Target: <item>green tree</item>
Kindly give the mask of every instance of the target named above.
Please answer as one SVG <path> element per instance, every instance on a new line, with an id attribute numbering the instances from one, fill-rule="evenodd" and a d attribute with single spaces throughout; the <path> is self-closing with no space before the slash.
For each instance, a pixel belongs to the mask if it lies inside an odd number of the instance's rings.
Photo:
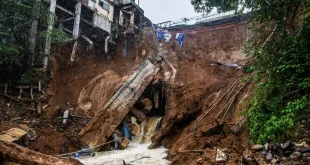
<path id="1" fill-rule="evenodd" d="M 48 15 L 48 6 L 47 6 L 41 2 L 39 4 L 37 0 L 0 0 L 0 67 L 1 71 L 0 77 L 1 81 L 7 82 L 8 81 L 15 81 L 19 79 L 24 72 L 26 70 L 31 67 L 31 63 L 29 63 L 29 59 L 32 54 L 30 48 L 31 40 L 29 40 L 31 27 L 34 17 L 38 22 L 38 28 L 35 40 L 39 38 L 44 38 L 46 34 Z M 67 37 L 65 33 L 59 29 L 55 29 L 52 33 L 52 39 L 53 43 L 66 41 Z M 35 15 L 33 13 L 33 8 L 37 8 L 38 10 Z M 37 47 L 40 45 L 37 43 Z"/>
<path id="2" fill-rule="evenodd" d="M 248 57 L 248 63 L 244 70 L 247 72 L 252 72 L 253 78 L 256 82 L 255 95 L 252 102 L 252 106 L 248 112 L 250 134 L 257 142 L 263 142 L 267 140 L 278 140 L 285 139 L 288 135 L 289 130 L 297 127 L 299 123 L 304 123 L 310 117 L 309 108 L 310 66 L 310 0 L 282 0 L 278 1 L 258 0 L 245 0 L 241 1 L 235 0 L 225 0 L 221 1 L 223 5 L 214 5 L 213 1 L 205 0 L 206 1 L 194 0 L 192 2 L 196 11 L 200 12 L 201 8 L 213 8 L 211 7 L 221 8 L 227 6 L 231 6 L 236 9 L 241 9 L 248 8 L 252 10 L 252 18 L 250 24 L 252 36 L 245 44 L 245 52 Z"/>
<path id="3" fill-rule="evenodd" d="M 211 12 L 213 8 L 215 8 L 219 11 L 217 12 L 223 12 L 236 9 L 238 8 L 238 0 L 191 0 L 191 4 L 195 7 L 194 8 L 197 12 L 201 12 L 205 11 L 206 12 Z"/>

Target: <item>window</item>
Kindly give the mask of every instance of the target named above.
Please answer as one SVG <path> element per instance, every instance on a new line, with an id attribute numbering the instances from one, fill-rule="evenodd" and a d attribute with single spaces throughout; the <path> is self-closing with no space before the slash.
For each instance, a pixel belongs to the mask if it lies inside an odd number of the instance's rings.
<path id="1" fill-rule="evenodd" d="M 107 11 L 110 12 L 110 5 L 104 2 L 102 1 L 104 0 L 100 0 L 99 2 L 99 6 L 100 6 Z"/>

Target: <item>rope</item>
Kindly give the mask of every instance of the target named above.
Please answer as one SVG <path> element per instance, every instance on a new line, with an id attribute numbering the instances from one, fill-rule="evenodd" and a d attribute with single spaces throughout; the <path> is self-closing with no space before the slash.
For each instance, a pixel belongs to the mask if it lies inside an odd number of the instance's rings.
<path id="1" fill-rule="evenodd" d="M 110 143 L 114 142 L 116 141 L 113 140 L 106 142 L 102 144 L 95 146 L 84 150 L 68 153 L 63 154 L 55 155 L 59 157 L 60 155 L 60 157 L 63 156 L 71 155 L 76 153 L 88 150 L 92 150 L 98 147 L 100 147 Z M 123 139 L 127 137 L 118 137 Z"/>
<path id="2" fill-rule="evenodd" d="M 55 156 L 60 157 L 70 155 L 72 155 L 79 152 L 90 150 L 92 150 L 98 147 L 105 146 L 103 145 L 109 144 L 116 141 L 112 140 L 107 142 L 106 142 L 102 144 L 96 146 L 83 150 L 74 152 L 61 154 Z M 148 135 L 143 135 L 145 136 L 141 136 L 144 137 L 151 137 Z M 127 138 L 125 137 L 118 137 L 122 139 Z"/>

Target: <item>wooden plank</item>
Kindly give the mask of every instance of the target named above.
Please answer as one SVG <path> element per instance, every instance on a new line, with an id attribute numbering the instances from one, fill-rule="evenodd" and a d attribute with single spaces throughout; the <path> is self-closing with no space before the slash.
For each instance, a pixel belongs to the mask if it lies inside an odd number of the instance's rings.
<path id="1" fill-rule="evenodd" d="M 127 147 L 130 142 L 130 140 L 126 138 L 119 138 L 118 140 L 119 144 L 119 148 L 122 149 L 128 148 Z"/>

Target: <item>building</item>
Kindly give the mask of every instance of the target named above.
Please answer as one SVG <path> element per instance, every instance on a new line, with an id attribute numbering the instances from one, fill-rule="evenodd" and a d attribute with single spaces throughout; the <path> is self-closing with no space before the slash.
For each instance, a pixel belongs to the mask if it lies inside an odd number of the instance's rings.
<path id="1" fill-rule="evenodd" d="M 100 50 L 105 50 L 105 53 L 108 53 L 108 48 L 110 44 L 116 45 L 115 40 L 118 39 L 122 39 L 123 35 L 131 34 L 135 35 L 143 26 L 149 26 L 151 22 L 144 16 L 144 11 L 136 4 L 135 0 L 44 0 L 50 4 L 50 8 L 56 1 L 56 9 L 55 13 L 58 19 L 58 26 L 62 28 L 66 32 L 72 35 L 75 40 L 80 37 L 89 43 L 89 48 L 93 49 L 94 43 L 98 43 L 100 46 Z M 72 54 L 72 62 L 74 59 L 74 53 L 76 48 L 77 42 L 74 43 Z M 101 47 L 104 43 L 103 49 Z"/>

